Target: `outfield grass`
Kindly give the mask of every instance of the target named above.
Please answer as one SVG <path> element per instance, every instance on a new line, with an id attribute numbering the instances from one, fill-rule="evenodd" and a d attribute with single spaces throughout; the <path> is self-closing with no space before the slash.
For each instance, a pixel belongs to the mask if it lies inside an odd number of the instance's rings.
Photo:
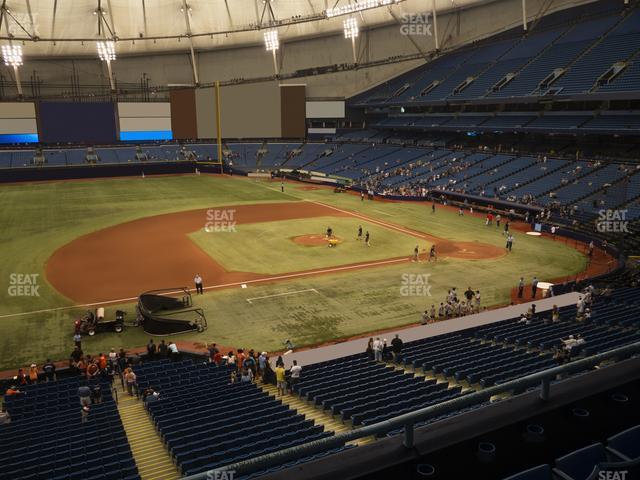
<path id="1" fill-rule="evenodd" d="M 328 204 L 452 240 L 488 243 L 503 247 L 504 240 L 499 229 L 485 226 L 480 218 L 458 217 L 455 213 L 439 209 L 435 215 L 430 214 L 430 205 L 413 203 L 361 202 L 358 197 L 325 190 L 304 191 L 288 185 L 284 194 L 279 191 L 279 184 L 257 183 L 246 179 L 194 176 L 156 177 L 1 186 L 0 193 L 3 208 L 0 212 L 1 232 L 0 277 L 2 300 L 0 304 L 0 368 L 12 368 L 35 361 L 42 363 L 46 356 L 56 359 L 66 358 L 70 352 L 73 318 L 85 309 L 77 308 L 13 316 L 17 313 L 71 306 L 70 302 L 53 290 L 44 277 L 43 266 L 53 251 L 76 237 L 108 226 L 151 215 L 199 208 L 305 199 Z M 559 242 L 553 242 L 516 233 L 513 253 L 498 260 L 448 260 L 432 264 L 401 264 L 333 274 L 298 278 L 271 284 L 249 284 L 247 289 L 235 288 L 212 291 L 195 298 L 196 305 L 204 307 L 210 326 L 206 333 L 182 335 L 179 339 L 269 350 L 280 349 L 285 338 L 290 338 L 298 345 L 313 344 L 381 329 L 404 325 L 418 321 L 421 311 L 442 299 L 451 286 L 481 288 L 485 306 L 508 303 L 510 290 L 522 274 L 529 281 L 534 274 L 543 280 L 579 273 L 587 266 L 585 256 Z M 266 242 L 245 247 L 240 241 L 234 251 L 224 246 L 229 255 L 225 262 L 241 262 L 243 255 L 254 267 L 247 270 L 261 272 L 267 260 L 271 262 L 270 273 L 304 270 L 303 261 L 316 262 L 314 258 L 288 257 L 274 263 L 269 257 L 277 251 L 277 243 Z M 145 345 L 147 337 L 141 329 L 129 328 L 122 334 L 101 334 L 85 340 L 85 351 L 93 354 L 110 349 Z M 11 273 L 39 274 L 39 297 L 12 297 L 7 294 Z M 428 273 L 432 296 L 402 296 L 402 274 Z M 415 242 L 409 237 L 409 243 L 398 247 L 399 254 L 386 256 L 410 255 Z M 389 234 L 389 248 L 404 240 L 401 233 L 384 231 Z M 119 307 L 133 314 L 134 304 L 107 307 L 108 318 Z M 317 253 L 328 254 L 328 248 L 299 247 Z M 344 219 L 349 225 L 334 227 L 339 236 L 343 228 L 348 231 L 352 220 Z M 289 225 L 300 225 L 300 231 L 317 226 L 303 224 L 303 220 Z M 203 245 L 219 261 L 217 250 Z M 372 232 L 373 245 L 382 238 Z M 332 254 L 343 255 L 342 244 Z M 218 241 L 233 241 L 223 236 Z M 282 228 L 274 224 L 264 228 Z M 372 246 L 370 255 L 378 255 Z M 87 272 L 87 281 L 91 281 L 91 272 Z M 323 219 L 319 226 L 326 230 Z"/>
<path id="2" fill-rule="evenodd" d="M 331 217 L 319 217 L 315 218 L 237 225 L 237 232 L 227 233 L 207 232 L 203 229 L 190 235 L 196 243 L 227 270 L 271 274 L 278 274 L 296 271 L 316 269 L 355 263 L 370 262 L 402 256 L 410 256 L 418 242 L 415 237 L 355 218 Z M 328 244 L 314 246 L 302 245 L 293 241 L 295 237 L 311 234 L 322 235 L 329 225 L 342 242 L 336 248 L 328 248 Z M 370 246 L 365 245 L 364 238 L 357 241 L 357 231 L 360 224 L 365 232 L 370 232 Z"/>

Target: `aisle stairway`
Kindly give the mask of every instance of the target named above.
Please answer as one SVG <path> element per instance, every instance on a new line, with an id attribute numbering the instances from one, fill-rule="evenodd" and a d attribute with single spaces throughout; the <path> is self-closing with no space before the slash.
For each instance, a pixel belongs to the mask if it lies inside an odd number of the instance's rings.
<path id="1" fill-rule="evenodd" d="M 334 417 L 328 409 L 324 411 L 297 395 L 293 395 L 279 396 L 276 387 L 270 384 L 258 384 L 262 390 L 274 396 L 299 413 L 304 415 L 307 419 L 314 420 L 315 424 L 319 424 L 324 425 L 326 431 L 333 431 L 337 434 L 352 430 L 350 427 L 339 419 Z M 364 445 L 372 443 L 376 440 L 372 437 L 368 437 L 351 442 L 356 445 Z"/>
<path id="2" fill-rule="evenodd" d="M 134 397 L 129 396 L 118 387 L 116 387 L 119 395 L 118 410 L 142 480 L 173 480 L 181 477 L 158 433 L 155 429 L 152 421 L 143 407 L 142 401 Z"/>

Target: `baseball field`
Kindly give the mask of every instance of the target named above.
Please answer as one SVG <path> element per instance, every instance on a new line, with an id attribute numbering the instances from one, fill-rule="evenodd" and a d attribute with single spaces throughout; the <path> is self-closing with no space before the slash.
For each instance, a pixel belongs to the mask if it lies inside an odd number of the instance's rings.
<path id="1" fill-rule="evenodd" d="M 1 187 L 0 280 L 4 285 L 0 307 L 0 369 L 12 368 L 35 361 L 41 364 L 45 358 L 66 359 L 71 351 L 74 318 L 98 304 L 106 307 L 107 320 L 120 308 L 135 316 L 135 298 L 145 290 L 185 286 L 192 288 L 196 272 L 204 279 L 205 295 L 194 296 L 194 304 L 205 311 L 209 328 L 204 332 L 184 334 L 171 340 L 218 344 L 272 351 L 282 349 L 285 338 L 301 347 L 419 322 L 421 311 L 442 301 L 451 287 L 480 289 L 484 307 L 509 303 L 511 290 L 522 275 L 528 283 L 535 274 L 542 282 L 580 273 L 588 266 L 584 254 L 564 242 L 526 235 L 515 227 L 513 252 L 507 253 L 502 228 L 485 226 L 483 218 L 440 207 L 432 215 L 430 203 L 363 201 L 357 196 L 288 182 L 281 193 L 280 184 L 230 176 L 188 175 L 8 185 Z M 144 346 L 148 338 L 142 329 L 131 327 L 120 334 L 104 333 L 83 340 L 83 350 L 93 355 L 114 348 Z M 329 249 L 323 233 L 331 226 L 339 244 Z M 437 245 L 438 262 L 426 262 L 430 245 Z M 410 261 L 415 247 L 419 247 L 421 262 Z M 359 226 L 363 228 L 363 239 L 357 238 Z M 367 231 L 370 236 L 369 246 L 363 240 Z"/>

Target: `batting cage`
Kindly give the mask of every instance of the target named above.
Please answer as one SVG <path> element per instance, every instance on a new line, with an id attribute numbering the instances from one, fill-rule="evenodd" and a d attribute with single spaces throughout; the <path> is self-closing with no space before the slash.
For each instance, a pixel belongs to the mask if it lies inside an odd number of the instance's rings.
<path id="1" fill-rule="evenodd" d="M 203 309 L 193 307 L 191 295 L 187 287 L 177 287 L 150 291 L 140 294 L 136 309 L 138 320 L 145 332 L 154 335 L 170 335 L 196 331 L 201 332 L 207 328 L 207 321 Z"/>

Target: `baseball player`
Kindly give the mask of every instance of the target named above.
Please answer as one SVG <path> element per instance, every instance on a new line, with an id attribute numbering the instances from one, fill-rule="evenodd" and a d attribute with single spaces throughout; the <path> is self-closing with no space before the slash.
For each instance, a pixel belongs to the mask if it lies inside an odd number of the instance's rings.
<path id="1" fill-rule="evenodd" d="M 361 224 L 358 228 L 357 240 L 362 240 L 363 230 Z"/>
<path id="2" fill-rule="evenodd" d="M 417 244 L 414 249 L 413 260 L 411 261 L 415 262 L 419 262 L 419 247 Z"/>
<path id="3" fill-rule="evenodd" d="M 429 260 L 427 261 L 431 262 L 432 260 L 437 261 L 437 257 L 436 248 L 435 244 L 431 246 L 429 254 Z"/>
<path id="4" fill-rule="evenodd" d="M 370 246 L 370 235 L 368 231 L 366 231 L 365 236 L 365 243 L 369 248 Z"/>

